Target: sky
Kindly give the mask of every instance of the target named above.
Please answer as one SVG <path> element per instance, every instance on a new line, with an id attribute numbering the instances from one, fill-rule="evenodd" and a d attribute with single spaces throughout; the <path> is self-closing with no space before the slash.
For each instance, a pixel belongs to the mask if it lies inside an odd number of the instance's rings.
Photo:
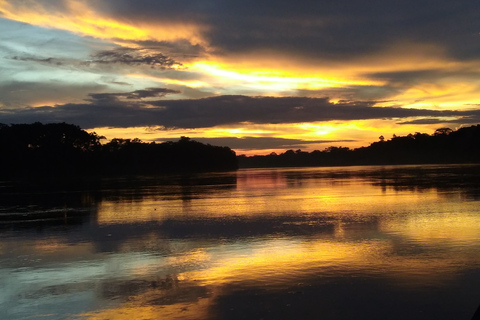
<path id="1" fill-rule="evenodd" d="M 384 138 L 419 132 L 431 134 L 438 128 L 447 127 L 455 129 L 480 123 L 480 2 L 461 0 L 381 0 L 299 0 L 295 1 L 275 0 L 254 1 L 210 0 L 0 0 L 0 124 L 68 122 L 108 138 L 138 138 L 146 142 L 177 141 L 182 135 L 206 143 L 231 147 L 239 154 L 266 154 L 290 149 L 307 151 L 322 150 L 330 146 L 361 147 Z"/>

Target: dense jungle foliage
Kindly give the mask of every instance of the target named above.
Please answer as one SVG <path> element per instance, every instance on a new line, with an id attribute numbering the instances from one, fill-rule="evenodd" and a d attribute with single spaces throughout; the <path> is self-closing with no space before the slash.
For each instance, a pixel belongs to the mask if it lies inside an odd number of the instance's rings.
<path id="1" fill-rule="evenodd" d="M 137 139 L 114 139 L 102 145 L 101 140 L 105 138 L 93 133 L 89 133 L 75 125 L 63 123 L 56 123 L 48 124 L 34 123 L 24 124 L 0 125 L 0 174 L 4 175 L 17 174 L 50 174 L 54 173 L 65 174 L 106 174 L 155 173 L 237 170 L 237 160 L 235 152 L 229 148 L 207 145 L 182 136 L 178 142 L 150 143 L 145 143 Z"/>
<path id="2" fill-rule="evenodd" d="M 355 149 L 350 149 L 346 147 L 329 147 L 322 151 L 305 152 L 300 150 L 289 150 L 280 154 L 273 153 L 269 155 L 248 157 L 239 155 L 239 167 L 276 167 L 321 166 L 368 165 L 424 164 L 471 163 L 480 163 L 480 125 L 461 128 L 455 131 L 448 128 L 439 128 L 431 135 L 419 132 L 405 136 L 394 136 L 388 141 L 383 136 L 379 137 L 379 141 L 372 143 L 368 146 Z"/>

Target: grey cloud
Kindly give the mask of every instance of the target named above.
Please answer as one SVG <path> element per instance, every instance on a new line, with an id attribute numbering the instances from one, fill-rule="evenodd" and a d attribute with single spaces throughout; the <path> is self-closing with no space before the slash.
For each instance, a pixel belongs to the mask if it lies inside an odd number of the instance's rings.
<path id="1" fill-rule="evenodd" d="M 398 124 L 404 125 L 405 124 L 421 125 L 438 124 L 450 124 L 457 125 L 460 123 L 465 125 L 470 124 L 476 124 L 480 123 L 480 112 L 476 112 L 470 115 L 466 115 L 465 117 L 461 117 L 461 119 L 453 119 L 431 118 L 422 118 L 409 121 L 398 122 Z"/>
<path id="2" fill-rule="evenodd" d="M 365 97 L 369 96 L 374 99 L 388 99 L 389 97 L 396 96 L 410 89 L 423 84 L 438 84 L 443 87 L 447 83 L 456 83 L 469 82 L 469 86 L 472 87 L 471 91 L 475 92 L 480 90 L 480 86 L 477 81 L 480 75 L 479 71 L 468 69 L 464 68 L 455 68 L 443 70 L 441 69 L 433 69 L 391 72 L 386 72 L 363 74 L 366 77 L 384 82 L 383 86 L 373 90 L 368 89 L 371 87 L 358 87 L 354 92 L 354 97 Z M 346 90 L 341 87 L 340 90 Z"/>
<path id="3" fill-rule="evenodd" d="M 416 120 L 398 122 L 398 124 L 438 124 L 448 122 L 443 119 L 437 118 L 421 118 L 419 119 L 414 119 Z M 458 122 L 458 120 L 455 121 Z"/>
<path id="4" fill-rule="evenodd" d="M 131 86 L 131 84 L 126 82 L 120 81 L 110 81 L 108 82 L 115 85 L 126 86 Z"/>
<path id="5" fill-rule="evenodd" d="M 73 59 L 35 56 L 31 54 L 22 56 L 18 55 L 12 56 L 8 59 L 19 61 L 28 62 L 33 62 L 47 65 L 58 66 L 63 66 L 72 68 L 85 67 L 89 67 L 97 65 L 115 65 L 142 66 L 147 66 L 153 69 L 165 70 L 174 69 L 183 69 L 183 64 L 161 53 L 157 53 L 153 54 L 147 53 L 142 49 L 135 49 L 122 47 L 117 49 L 100 51 L 92 55 L 89 60 Z"/>
<path id="6" fill-rule="evenodd" d="M 205 48 L 198 44 L 193 44 L 185 39 L 179 39 L 181 40 L 169 41 L 162 41 L 146 40 L 132 41 L 137 45 L 143 48 L 151 50 L 155 50 L 163 53 L 163 54 L 183 60 L 188 60 L 192 58 L 197 58 L 202 56 L 206 54 Z M 118 42 L 122 42 L 122 39 L 117 39 Z M 129 43 L 133 43 L 130 40 Z"/>
<path id="7" fill-rule="evenodd" d="M 358 99 L 361 100 L 370 100 L 372 101 L 387 100 L 391 97 L 398 95 L 402 90 L 401 86 L 389 84 L 391 85 L 386 85 L 380 86 L 368 85 L 358 86 L 352 85 L 348 86 L 315 90 L 300 89 L 296 91 L 296 96 L 319 97 L 323 97 L 327 96 L 333 99 L 352 100 Z"/>
<path id="8" fill-rule="evenodd" d="M 447 55 L 459 60 L 477 59 L 480 48 L 479 34 L 480 30 L 480 5 L 478 1 L 462 0 L 453 1 L 449 0 L 377 0 L 365 1 L 343 0 L 305 0 L 301 1 L 275 0 L 256 1 L 200 0 L 170 1 L 148 0 L 84 0 L 90 7 L 102 12 L 101 14 L 125 21 L 140 21 L 153 24 L 159 21 L 181 23 L 197 24 L 202 26 L 203 37 L 220 52 L 226 54 L 234 53 L 257 52 L 262 49 L 294 54 L 312 59 L 333 60 L 340 61 L 354 59 L 359 56 L 368 55 L 390 47 L 392 43 L 409 42 L 435 44 L 444 49 Z M 170 56 L 176 51 L 180 54 L 202 54 L 204 49 L 183 39 L 170 44 L 152 41 L 137 42 L 142 46 L 153 48 L 157 46 L 170 47 L 171 52 L 161 52 Z M 53 12 L 63 11 L 62 1 L 40 1 L 45 7 L 55 3 Z"/>
<path id="9" fill-rule="evenodd" d="M 26 57 L 14 56 L 10 59 L 14 60 L 23 61 L 30 61 L 40 63 L 51 64 L 59 66 L 63 65 L 64 63 L 65 62 L 60 59 L 54 58 L 52 57 L 48 58 L 30 57 Z"/>
<path id="10" fill-rule="evenodd" d="M 92 60 L 87 63 L 112 64 L 122 64 L 138 66 L 139 65 L 146 65 L 152 68 L 163 69 L 169 69 L 175 67 L 182 67 L 181 63 L 170 58 L 161 53 L 149 54 L 151 53 L 145 53 L 143 49 L 136 49 L 123 47 L 112 50 L 107 50 L 101 51 L 93 55 Z"/>
<path id="11" fill-rule="evenodd" d="M 419 83 L 432 83 L 441 79 L 456 79 L 460 78 L 464 80 L 469 80 L 476 81 L 479 77 L 479 73 L 478 71 L 465 68 L 453 68 L 448 70 L 438 69 L 430 69 L 406 71 L 370 73 L 363 74 L 368 78 L 385 81 L 389 83 L 385 86 L 400 87 L 404 89 Z"/>
<path id="12" fill-rule="evenodd" d="M 283 98 L 269 97 L 222 96 L 199 99 L 181 100 L 158 100 L 145 102 L 140 99 L 119 100 L 116 94 L 109 96 L 104 94 L 99 96 L 92 95 L 91 103 L 77 104 L 66 104 L 53 107 L 46 106 L 41 108 L 27 108 L 16 111 L 12 110 L 0 112 L 0 123 L 21 123 L 33 121 L 51 122 L 58 121 L 63 121 L 79 125 L 83 128 L 108 127 L 161 126 L 168 128 L 202 128 L 246 122 L 266 124 L 293 123 L 338 120 L 395 119 L 417 117 L 427 118 L 454 117 L 459 119 L 466 118 L 479 118 L 480 110 L 458 111 L 445 111 L 410 109 L 390 107 L 375 107 L 375 102 L 365 102 L 345 101 L 335 104 L 329 102 L 327 98 L 310 98 L 288 97 Z M 134 93 L 138 98 L 151 93 L 142 94 L 138 92 L 119 94 L 123 99 Z M 165 91 L 159 87 L 157 94 L 162 95 Z"/>
<path id="13" fill-rule="evenodd" d="M 6 82 L 0 81 L 0 105 L 2 104 L 8 108 L 20 108 L 31 105 L 35 105 L 40 101 L 77 101 L 81 102 L 88 93 L 106 90 L 106 86 L 97 83 L 73 85 L 69 83 L 61 83 L 57 81 L 42 82 L 20 81 L 12 81 Z"/>
<path id="14" fill-rule="evenodd" d="M 302 1 L 275 0 L 257 1 L 253 0 L 237 1 L 214 0 L 208 1 L 175 1 L 140 0 L 134 2 L 130 0 L 108 0 L 110 14 L 132 20 L 139 19 L 156 22 L 159 18 L 165 21 L 186 21 L 206 26 L 204 37 L 222 53 L 239 53 L 267 49 L 293 53 L 304 56 L 335 60 L 352 59 L 358 56 L 371 54 L 388 47 L 394 42 L 407 40 L 420 43 L 434 43 L 446 49 L 446 53 L 458 59 L 473 59 L 477 57 L 480 46 L 478 33 L 480 29 L 480 6 L 478 2 L 465 0 L 454 1 L 444 0 L 409 0 L 401 1 L 387 0 L 355 1 L 351 0 L 321 1 L 306 0 Z"/>
<path id="15" fill-rule="evenodd" d="M 468 1 L 402 1 L 362 1 L 341 0 L 337 1 L 304 1 L 300 2 L 282 1 L 250 1 L 234 4 L 223 2 L 224 14 L 215 16 L 216 27 L 209 34 L 211 43 L 228 52 L 236 52 L 250 50 L 261 47 L 292 52 L 296 54 L 335 60 L 353 59 L 359 56 L 371 54 L 388 47 L 394 42 L 407 40 L 423 43 L 434 43 L 446 48 L 448 53 L 459 58 L 475 58 L 480 46 L 476 32 L 480 31 L 479 5 Z M 247 21 L 241 19 L 249 15 Z"/>
<path id="16" fill-rule="evenodd" d="M 168 94 L 176 94 L 180 93 L 180 91 L 163 88 L 146 88 L 148 89 L 136 90 L 131 92 L 113 93 L 98 93 L 88 94 L 92 98 L 86 100 L 95 103 L 116 102 L 120 98 L 131 100 L 140 100 L 146 98 L 157 98 L 166 96 Z"/>
<path id="17" fill-rule="evenodd" d="M 399 118 L 421 116 L 457 115 L 456 111 L 438 111 L 395 108 L 374 108 L 374 102 L 367 102 L 345 101 L 335 104 L 331 103 L 327 98 L 284 97 L 284 98 L 268 97 L 222 96 L 209 98 L 193 100 L 173 100 L 153 102 L 152 104 L 164 108 L 161 113 L 162 125 L 182 128 L 203 127 L 242 122 L 248 122 L 268 124 L 308 122 L 317 121 L 375 119 L 386 118 Z"/>

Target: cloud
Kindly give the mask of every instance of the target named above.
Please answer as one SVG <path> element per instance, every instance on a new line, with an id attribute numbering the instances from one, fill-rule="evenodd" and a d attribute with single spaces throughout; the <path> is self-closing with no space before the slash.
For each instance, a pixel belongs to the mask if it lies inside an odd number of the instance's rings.
<path id="1" fill-rule="evenodd" d="M 60 66 L 64 65 L 64 62 L 60 59 L 51 57 L 49 58 L 29 57 L 24 56 L 22 57 L 18 56 L 14 56 L 10 59 L 14 60 L 23 61 L 30 61 L 40 63 L 51 64 L 55 65 Z"/>
<path id="2" fill-rule="evenodd" d="M 395 42 L 408 40 L 417 43 L 431 43 L 447 50 L 448 54 L 458 59 L 470 59 L 475 57 L 479 49 L 478 34 L 480 27 L 478 12 L 478 4 L 468 1 L 427 0 L 423 1 L 406 0 L 401 2 L 376 0 L 365 2 L 360 2 L 349 0 L 327 1 L 305 1 L 295 2 L 279 0 L 233 2 L 224 0 L 175 2 L 166 3 L 153 0 L 142 0 L 139 5 L 131 6 L 128 0 L 108 0 L 106 7 L 115 16 L 127 20 L 138 20 L 153 24 L 156 20 L 163 19 L 168 21 L 176 18 L 180 21 L 190 21 L 194 24 L 207 26 L 202 32 L 202 36 L 211 47 L 221 54 L 243 54 L 261 49 L 289 53 L 306 57 L 320 57 L 330 60 L 349 60 L 383 50 Z"/>
<path id="3" fill-rule="evenodd" d="M 87 63 L 108 64 L 124 64 L 134 66 L 146 65 L 155 69 L 170 69 L 174 68 L 177 69 L 183 67 L 183 64 L 170 58 L 161 53 L 147 53 L 142 49 L 136 49 L 123 47 L 112 50 L 101 51 L 93 55 L 91 60 Z"/>
<path id="4" fill-rule="evenodd" d="M 19 81 L 11 80 L 7 82 L 0 81 L 0 107 L 3 103 L 4 107 L 12 109 L 11 112 L 17 112 L 12 108 L 16 108 L 20 112 L 25 106 L 40 105 L 50 103 L 62 103 L 80 102 L 84 101 L 85 96 L 92 92 L 107 90 L 107 86 L 95 82 L 75 84 L 62 82 L 54 79 L 50 81 L 37 82 L 31 81 Z"/>
<path id="5" fill-rule="evenodd" d="M 399 86 L 389 85 L 376 86 L 374 85 L 344 85 L 346 86 L 314 90 L 302 89 L 295 90 L 296 96 L 319 97 L 323 97 L 328 96 L 336 99 L 347 100 L 366 100 L 375 101 L 387 99 L 402 92 Z"/>
<path id="6" fill-rule="evenodd" d="M 125 93 L 113 93 L 91 94 L 89 103 L 77 104 L 66 104 L 0 112 L 0 123 L 21 123 L 37 121 L 46 122 L 54 122 L 63 121 L 79 125 L 83 128 L 110 127 L 163 126 L 167 128 L 205 128 L 224 125 L 243 123 L 272 124 L 314 122 L 338 120 L 342 121 L 374 119 L 396 119 L 420 117 L 425 118 L 437 118 L 444 117 L 476 119 L 480 119 L 480 110 L 450 111 L 411 109 L 392 107 L 375 107 L 375 102 L 353 101 L 330 102 L 327 98 L 275 97 L 219 96 L 199 99 L 177 100 L 158 100 L 148 101 L 142 99 L 153 97 L 162 97 L 168 94 L 177 92 L 164 88 L 151 88 Z"/>
<path id="7" fill-rule="evenodd" d="M 306 122 L 340 120 L 354 120 L 413 117 L 422 116 L 455 116 L 459 114 L 454 111 L 441 111 L 395 108 L 391 107 L 374 108 L 375 102 L 353 101 L 342 101 L 336 104 L 331 102 L 326 98 L 280 97 L 217 96 L 209 98 L 190 100 L 179 100 L 155 101 L 150 104 L 164 108 L 159 114 L 165 127 L 173 127 L 189 128 L 200 127 L 208 127 L 235 123 L 248 122 L 263 124 L 298 123 Z"/>
<path id="8" fill-rule="evenodd" d="M 312 57 L 319 56 L 331 60 L 349 60 L 384 50 L 393 43 L 408 40 L 417 43 L 432 43 L 446 49 L 449 54 L 465 58 L 475 58 L 475 51 L 479 49 L 479 42 L 475 34 L 480 28 L 478 17 L 478 6 L 468 1 L 459 1 L 454 3 L 445 0 L 437 1 L 379 1 L 359 2 L 348 0 L 333 1 L 309 1 L 292 3 L 287 1 L 274 1 L 261 2 L 255 1 L 234 5 L 223 3 L 223 14 L 214 16 L 216 27 L 208 34 L 211 44 L 229 52 L 242 52 L 254 50 L 260 47 L 287 52 L 293 52 L 297 55 Z M 249 19 L 241 19 L 247 15 Z"/>
<path id="9" fill-rule="evenodd" d="M 212 144 L 213 145 L 228 146 L 233 149 L 246 149 L 253 150 L 276 149 L 299 149 L 306 148 L 312 144 L 326 144 L 342 142 L 351 142 L 355 140 L 311 140 L 291 139 L 268 137 L 248 137 L 238 138 L 232 137 L 204 138 L 200 137 L 198 138 L 194 138 L 194 140 L 204 143 Z"/>
<path id="10" fill-rule="evenodd" d="M 206 56 L 207 53 L 205 48 L 199 44 L 193 44 L 185 39 L 176 39 L 178 40 L 166 41 L 146 40 L 130 41 L 124 42 L 127 47 L 134 45 L 135 47 L 139 47 L 144 49 L 157 51 L 176 59 L 187 60 L 191 60 L 195 58 L 200 58 Z M 119 42 L 123 42 L 121 39 L 115 39 Z"/>
<path id="11" fill-rule="evenodd" d="M 51 6 L 51 1 L 35 1 L 35 7 L 24 6 L 24 1 L 6 0 L 3 6 L 4 16 L 24 21 L 33 21 L 40 25 L 53 26 L 98 37 L 134 41 L 186 41 L 193 45 L 200 43 L 199 39 L 212 50 L 224 55 L 257 52 L 261 50 L 289 53 L 297 56 L 340 61 L 350 60 L 381 51 L 397 42 L 430 43 L 446 50 L 447 55 L 462 60 L 476 59 L 479 49 L 478 33 L 480 28 L 478 4 L 474 1 L 423 0 L 387 1 L 374 0 L 366 2 L 348 0 L 326 1 L 304 1 L 270 0 L 260 1 L 246 0 L 242 2 L 218 0 L 201 1 L 193 0 L 177 2 L 173 1 L 137 0 L 133 6 L 131 0 L 91 0 L 59 2 L 66 4 Z"/>
<path id="12" fill-rule="evenodd" d="M 44 64 L 60 66 L 74 67 L 78 68 L 82 66 L 108 65 L 113 64 L 133 66 L 147 66 L 153 69 L 165 70 L 172 69 L 184 69 L 183 64 L 161 53 L 149 53 L 142 49 L 135 49 L 122 47 L 111 50 L 104 50 L 91 55 L 90 59 L 82 60 L 78 59 L 50 57 L 46 58 L 30 54 L 21 56 L 17 55 L 10 58 L 12 60 L 27 62 L 34 62 Z"/>
<path id="13" fill-rule="evenodd" d="M 99 103 L 106 103 L 117 102 L 121 98 L 129 100 L 141 100 L 145 98 L 158 98 L 166 96 L 168 94 L 179 94 L 180 91 L 163 88 L 146 88 L 148 89 L 136 90 L 131 92 L 117 93 L 93 93 L 88 95 L 92 98 L 86 100 L 92 102 L 92 104 Z"/>
<path id="14" fill-rule="evenodd" d="M 480 47 L 478 5 L 467 0 L 383 1 L 376 0 L 360 3 L 351 0 L 290 2 L 281 0 L 234 2 L 221 0 L 173 2 L 140 0 L 133 5 L 130 0 L 108 0 L 60 1 L 50 2 L 45 0 L 25 1 L 4 0 L 0 6 L 6 17 L 42 26 L 66 30 L 82 35 L 82 41 L 104 39 L 110 47 L 90 56 L 86 55 L 78 59 L 98 68 L 95 72 L 103 72 L 152 75 L 157 71 L 170 71 L 200 60 L 223 63 L 226 71 L 242 69 L 263 72 L 270 67 L 283 78 L 296 73 L 303 75 L 310 73 L 322 77 L 328 72 L 327 78 L 366 80 L 377 79 L 385 81 L 385 85 L 380 81 L 373 86 L 347 86 L 337 91 L 335 98 L 346 98 L 354 100 L 396 98 L 423 79 L 436 83 L 440 80 L 431 74 L 418 74 L 415 70 L 429 68 L 426 64 L 435 64 L 441 68 L 452 70 L 462 82 L 478 78 L 478 64 L 473 66 L 467 64 L 478 58 Z M 293 94 L 295 89 L 312 88 L 307 85 L 284 87 L 262 87 L 258 82 L 253 90 L 249 83 L 240 87 L 229 84 L 208 83 L 224 94 Z M 78 64 L 61 60 L 57 56 L 41 53 L 30 60 L 51 65 L 59 63 L 77 68 Z M 37 40 L 31 48 L 49 48 L 56 37 L 50 37 L 49 42 Z M 472 69 L 471 75 L 451 68 L 458 65 Z M 404 74 L 387 74 L 393 70 L 407 70 Z M 64 32 L 64 37 L 75 43 L 71 33 Z M 414 88 L 417 94 L 425 93 L 425 88 Z M 270 61 L 271 65 L 263 68 L 263 61 Z M 62 45 L 68 52 L 71 45 Z M 19 59 L 24 59 L 21 54 L 14 54 Z M 469 94 L 469 100 L 473 101 L 474 94 Z M 13 28 L 9 28 L 6 33 L 11 34 Z M 121 48 L 111 49 L 121 43 Z M 245 65 L 235 63 L 240 59 Z M 3 44 L 5 36 L 0 35 Z"/>
<path id="15" fill-rule="evenodd" d="M 441 124 L 448 124 L 448 123 L 457 125 L 460 122 L 463 124 L 478 124 L 480 121 L 480 112 L 476 111 L 471 114 L 461 118 L 461 121 L 460 120 L 456 118 L 452 119 L 438 118 L 423 118 L 407 121 L 398 122 L 398 124 L 405 125 L 413 124 L 414 125 L 418 125 Z"/>

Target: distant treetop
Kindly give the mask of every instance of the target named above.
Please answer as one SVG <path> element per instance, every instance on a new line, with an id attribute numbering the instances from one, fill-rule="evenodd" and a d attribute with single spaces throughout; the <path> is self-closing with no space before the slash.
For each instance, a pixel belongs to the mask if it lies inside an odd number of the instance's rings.
<path id="1" fill-rule="evenodd" d="M 10 125 L 0 124 L 0 148 L 2 155 L 0 159 L 0 175 L 31 174 L 77 174 L 81 173 L 106 174 L 190 172 L 202 171 L 234 170 L 238 167 L 235 152 L 227 147 L 218 147 L 204 144 L 182 136 L 178 142 L 152 143 L 145 143 L 138 139 L 123 139 L 115 138 L 104 144 L 99 143 L 106 137 L 86 132 L 76 125 L 61 123 L 44 124 L 37 122 L 30 124 L 14 124 Z"/>

